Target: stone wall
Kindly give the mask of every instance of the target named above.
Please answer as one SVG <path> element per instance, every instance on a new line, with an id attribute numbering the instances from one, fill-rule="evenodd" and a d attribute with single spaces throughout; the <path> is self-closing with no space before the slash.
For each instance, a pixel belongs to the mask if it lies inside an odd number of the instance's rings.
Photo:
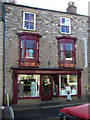
<path id="1" fill-rule="evenodd" d="M 2 29 L 0 29 L 0 105 L 2 105 L 3 98 L 3 23 L 4 22 L 0 21 L 0 26 Z"/>
<path id="2" fill-rule="evenodd" d="M 58 46 L 57 39 L 54 37 L 58 36 L 62 36 L 62 34 L 60 32 L 60 17 L 63 16 L 69 17 L 71 18 L 72 34 L 68 36 L 74 37 L 78 38 L 77 39 L 75 47 L 76 51 L 76 67 L 83 68 L 85 67 L 84 44 L 84 39 L 85 37 L 88 41 L 88 35 L 87 31 L 88 27 L 88 18 L 87 16 L 83 16 L 70 14 L 52 11 L 47 10 L 35 9 L 27 7 L 15 6 L 10 5 L 6 5 L 6 9 L 5 24 L 5 30 L 6 50 L 5 62 L 6 72 L 6 93 L 7 91 L 10 95 L 11 100 L 13 97 L 13 92 L 12 94 L 13 88 L 12 72 L 10 69 L 11 66 L 18 66 L 19 54 L 19 39 L 17 34 L 15 33 L 25 31 L 24 29 L 23 31 L 23 12 L 27 12 L 36 13 L 36 30 L 34 31 L 26 31 L 27 32 L 31 32 L 38 33 L 42 35 L 42 37 L 40 40 L 39 58 L 40 62 L 40 67 L 48 67 L 48 63 L 50 60 L 50 67 L 58 67 Z M 87 71 L 86 67 L 83 71 L 82 76 L 82 84 L 81 82 L 82 88 L 82 94 L 85 95 L 85 87 L 88 83 L 88 78 Z"/>

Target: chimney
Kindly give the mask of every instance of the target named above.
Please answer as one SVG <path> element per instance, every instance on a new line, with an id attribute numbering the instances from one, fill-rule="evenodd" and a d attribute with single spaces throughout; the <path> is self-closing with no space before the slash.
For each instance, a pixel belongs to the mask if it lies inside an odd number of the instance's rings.
<path id="1" fill-rule="evenodd" d="M 68 5 L 67 11 L 68 13 L 72 13 L 76 14 L 77 12 L 77 7 L 75 7 L 75 2 L 69 2 Z"/>

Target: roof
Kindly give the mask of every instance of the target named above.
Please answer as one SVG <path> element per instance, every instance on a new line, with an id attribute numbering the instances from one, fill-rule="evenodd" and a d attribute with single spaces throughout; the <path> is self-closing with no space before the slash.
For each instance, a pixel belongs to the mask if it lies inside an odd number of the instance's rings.
<path id="1" fill-rule="evenodd" d="M 69 115 L 69 114 L 72 115 L 76 116 L 77 117 L 85 119 L 90 118 L 90 111 L 89 113 L 90 109 L 90 103 L 86 104 L 85 104 L 73 107 L 68 107 L 61 109 L 61 112 L 63 112 Z"/>
<path id="2" fill-rule="evenodd" d="M 24 7 L 34 9 L 46 11 L 55 12 L 60 13 L 69 14 L 81 16 L 89 17 L 90 16 L 84 15 L 83 15 L 75 13 L 62 12 L 62 11 L 53 10 L 41 8 L 28 6 L 24 5 L 16 4 L 4 2 L 4 4 L 12 5 L 15 6 L 20 7 Z"/>

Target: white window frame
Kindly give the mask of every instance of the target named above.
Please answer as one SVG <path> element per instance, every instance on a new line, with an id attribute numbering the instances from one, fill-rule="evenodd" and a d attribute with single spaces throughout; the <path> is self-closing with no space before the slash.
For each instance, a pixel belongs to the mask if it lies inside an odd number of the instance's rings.
<path id="1" fill-rule="evenodd" d="M 60 33 L 65 34 L 71 34 L 71 19 L 68 17 L 60 17 Z M 61 27 L 63 26 L 68 26 L 69 28 L 69 33 L 65 32 L 62 32 L 62 31 Z M 69 25 L 66 25 L 62 23 L 62 18 L 69 19 Z"/>
<path id="2" fill-rule="evenodd" d="M 65 89 L 66 90 L 61 90 L 61 76 L 63 75 L 59 75 L 59 96 L 62 96 L 67 95 L 67 90 Z M 70 88 L 70 94 L 73 95 L 77 95 L 78 88 L 77 87 L 78 83 L 77 82 L 77 75 L 75 75 L 75 80 L 76 84 L 74 83 L 76 87 L 76 89 L 75 94 L 73 90 L 72 93 Z M 73 85 L 73 84 L 69 82 L 69 77 L 72 75 L 68 74 L 65 76 L 67 76 L 67 80 L 69 84 L 69 86 L 72 85 Z"/>
<path id="3" fill-rule="evenodd" d="M 23 12 L 23 29 L 28 30 L 36 30 L 36 13 L 27 12 Z M 27 29 L 25 26 L 24 28 L 25 24 L 25 20 L 26 22 L 25 17 L 25 13 L 32 14 L 34 15 L 34 21 L 27 21 L 29 22 L 33 22 L 34 24 L 34 29 Z"/>

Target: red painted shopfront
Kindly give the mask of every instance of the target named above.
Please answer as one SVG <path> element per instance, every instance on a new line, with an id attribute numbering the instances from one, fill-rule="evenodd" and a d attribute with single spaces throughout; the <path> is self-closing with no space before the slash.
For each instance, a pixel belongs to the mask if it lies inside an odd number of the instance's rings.
<path id="1" fill-rule="evenodd" d="M 56 98 L 62 97 L 66 97 L 67 93 L 67 91 L 70 91 L 72 96 L 78 96 L 78 98 L 81 98 L 81 75 L 82 69 L 78 68 L 35 68 L 17 67 L 13 67 L 10 69 L 13 69 L 14 87 L 14 104 L 17 104 L 19 99 L 41 99 L 41 101 L 45 101 L 52 100 L 52 97 L 58 97 Z"/>

